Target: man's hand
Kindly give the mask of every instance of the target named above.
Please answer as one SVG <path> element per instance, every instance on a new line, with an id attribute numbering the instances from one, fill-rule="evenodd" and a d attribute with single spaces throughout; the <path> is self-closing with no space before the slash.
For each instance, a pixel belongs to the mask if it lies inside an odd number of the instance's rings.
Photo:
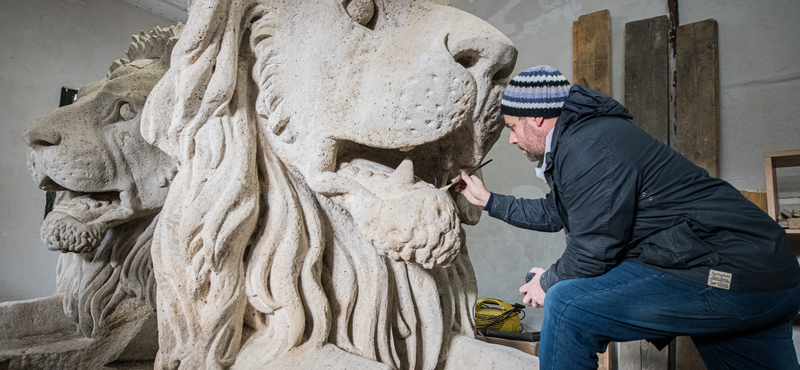
<path id="1" fill-rule="evenodd" d="M 453 190 L 465 196 L 468 201 L 473 204 L 479 206 L 484 207 L 487 203 L 490 197 L 491 193 L 486 190 L 481 180 L 476 176 L 467 174 L 466 172 L 462 171 L 460 175 L 451 180 L 452 183 L 457 183 L 453 186 Z"/>
<path id="2" fill-rule="evenodd" d="M 546 293 L 542 289 L 540 285 L 540 279 L 542 275 L 546 270 L 536 267 L 534 267 L 529 271 L 536 274 L 531 281 L 521 286 L 519 290 L 522 295 L 523 293 L 523 304 L 531 306 L 535 308 L 539 308 L 543 307 Z"/>

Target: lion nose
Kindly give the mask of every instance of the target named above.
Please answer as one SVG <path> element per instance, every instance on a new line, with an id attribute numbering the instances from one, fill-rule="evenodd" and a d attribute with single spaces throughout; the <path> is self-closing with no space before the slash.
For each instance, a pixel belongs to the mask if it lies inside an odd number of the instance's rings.
<path id="1" fill-rule="evenodd" d="M 56 146 L 60 144 L 62 138 L 61 134 L 52 127 L 52 122 L 48 122 L 47 120 L 37 120 L 29 125 L 22 133 L 22 137 L 26 144 L 31 148 L 42 147 Z"/>
<path id="2" fill-rule="evenodd" d="M 457 38 L 450 34 L 446 42 L 448 49 L 456 62 L 469 71 L 477 81 L 483 81 L 496 83 L 508 78 L 513 71 L 517 55 L 517 51 L 506 37 L 491 37 L 491 32 L 489 36 L 485 35 Z"/>

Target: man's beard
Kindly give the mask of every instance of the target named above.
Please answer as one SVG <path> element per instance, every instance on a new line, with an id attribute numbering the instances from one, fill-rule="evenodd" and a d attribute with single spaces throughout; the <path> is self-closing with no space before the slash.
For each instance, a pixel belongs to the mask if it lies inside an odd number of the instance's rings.
<path id="1" fill-rule="evenodd" d="M 518 146 L 525 154 L 528 159 L 532 162 L 538 162 L 543 159 L 546 146 L 546 135 L 543 137 L 526 124 L 523 127 L 524 135 L 524 139 L 519 142 Z M 539 149 L 537 148 L 537 144 L 541 144 Z"/>
<path id="2" fill-rule="evenodd" d="M 534 162 L 539 162 L 544 158 L 543 154 L 535 153 L 524 148 L 522 149 L 529 161 Z"/>

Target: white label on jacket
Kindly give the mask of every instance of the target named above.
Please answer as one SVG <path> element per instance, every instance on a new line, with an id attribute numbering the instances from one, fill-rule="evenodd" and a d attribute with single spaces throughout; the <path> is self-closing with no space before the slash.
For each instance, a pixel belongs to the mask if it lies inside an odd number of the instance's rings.
<path id="1" fill-rule="evenodd" d="M 731 285 L 732 277 L 731 273 L 724 272 L 711 269 L 709 275 L 707 285 L 723 289 L 729 290 Z"/>

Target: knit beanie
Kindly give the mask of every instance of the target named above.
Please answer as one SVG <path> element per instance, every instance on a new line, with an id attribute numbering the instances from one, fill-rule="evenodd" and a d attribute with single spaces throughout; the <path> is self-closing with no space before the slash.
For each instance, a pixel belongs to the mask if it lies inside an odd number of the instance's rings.
<path id="1" fill-rule="evenodd" d="M 512 79 L 503 94 L 501 105 L 501 112 L 506 115 L 521 117 L 539 117 L 550 118 L 559 116 L 564 103 L 569 93 L 570 83 L 557 69 L 546 65 L 542 65 L 530 68 L 520 73 Z"/>

